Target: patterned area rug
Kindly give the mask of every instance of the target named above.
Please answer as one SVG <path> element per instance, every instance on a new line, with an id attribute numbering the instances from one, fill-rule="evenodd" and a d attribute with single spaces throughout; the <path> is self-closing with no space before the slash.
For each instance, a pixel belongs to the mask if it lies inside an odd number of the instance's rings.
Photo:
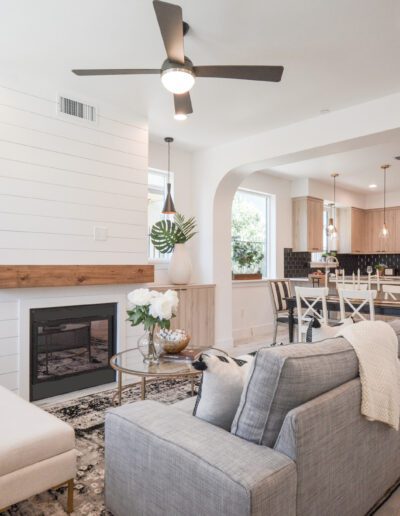
<path id="1" fill-rule="evenodd" d="M 105 516 L 110 514 L 104 506 L 104 418 L 106 410 L 114 406 L 113 401 L 115 390 L 108 390 L 60 404 L 44 406 L 44 409 L 70 424 L 74 427 L 76 436 L 76 445 L 78 452 L 78 465 L 74 496 L 74 515 L 97 516 Z M 52 490 L 15 505 L 1 515 L 26 516 L 59 516 L 67 514 L 65 510 L 66 498 L 66 488 L 61 488 L 56 490 Z M 146 398 L 169 404 L 185 399 L 191 395 L 191 381 L 166 380 L 159 382 L 148 382 L 146 390 Z M 140 384 L 135 384 L 123 391 L 123 404 L 140 400 Z"/>

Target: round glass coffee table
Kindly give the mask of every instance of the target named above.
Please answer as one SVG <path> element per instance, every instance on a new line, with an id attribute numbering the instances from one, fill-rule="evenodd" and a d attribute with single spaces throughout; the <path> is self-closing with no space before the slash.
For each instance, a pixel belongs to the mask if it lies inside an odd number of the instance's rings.
<path id="1" fill-rule="evenodd" d="M 192 395 L 194 395 L 194 380 L 202 373 L 193 367 L 190 361 L 168 360 L 161 357 L 159 364 L 151 365 L 143 362 L 143 357 L 138 349 L 129 349 L 118 353 L 111 357 L 110 362 L 111 367 L 117 372 L 117 376 L 118 388 L 117 392 L 119 405 L 121 405 L 122 393 L 123 388 L 122 383 L 122 374 L 128 374 L 141 377 L 141 399 L 144 400 L 146 396 L 146 378 L 173 379 L 182 379 L 186 378 L 191 379 L 191 385 Z"/>

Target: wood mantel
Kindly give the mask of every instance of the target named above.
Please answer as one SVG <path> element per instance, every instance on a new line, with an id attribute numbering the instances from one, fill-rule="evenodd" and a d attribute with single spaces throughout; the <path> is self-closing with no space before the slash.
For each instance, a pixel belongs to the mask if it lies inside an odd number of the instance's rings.
<path id="1" fill-rule="evenodd" d="M 154 265 L 0 265 L 0 289 L 15 288 L 74 286 L 123 284 L 150 283 L 154 281 Z"/>

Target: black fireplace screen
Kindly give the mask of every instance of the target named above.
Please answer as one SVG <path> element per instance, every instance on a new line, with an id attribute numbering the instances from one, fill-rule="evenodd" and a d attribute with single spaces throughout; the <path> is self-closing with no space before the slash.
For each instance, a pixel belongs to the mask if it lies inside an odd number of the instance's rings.
<path id="1" fill-rule="evenodd" d="M 116 304 L 102 304 L 31 309 L 31 400 L 37 400 L 52 396 L 114 381 L 115 377 L 114 371 L 109 367 L 109 360 L 115 351 L 116 321 Z"/>

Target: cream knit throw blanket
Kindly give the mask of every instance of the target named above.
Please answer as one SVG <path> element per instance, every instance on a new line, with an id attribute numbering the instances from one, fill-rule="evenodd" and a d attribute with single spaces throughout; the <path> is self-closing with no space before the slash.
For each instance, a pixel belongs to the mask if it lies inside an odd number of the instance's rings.
<path id="1" fill-rule="evenodd" d="M 400 407 L 400 363 L 398 357 L 398 341 L 394 330 L 386 323 L 382 321 L 363 321 L 345 327 L 338 332 L 338 336 L 342 336 L 347 339 L 354 349 L 359 361 L 359 369 L 362 391 L 361 413 L 369 420 L 382 422 L 397 430 L 399 429 Z"/>

